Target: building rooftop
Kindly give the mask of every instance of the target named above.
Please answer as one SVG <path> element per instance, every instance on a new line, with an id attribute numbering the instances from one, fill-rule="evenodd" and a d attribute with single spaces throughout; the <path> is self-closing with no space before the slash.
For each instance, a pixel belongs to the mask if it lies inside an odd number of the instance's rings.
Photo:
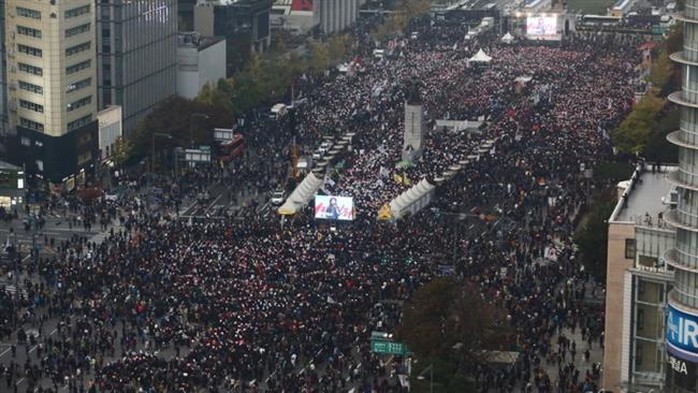
<path id="1" fill-rule="evenodd" d="M 669 206 L 663 201 L 667 199 L 673 187 L 666 178 L 667 173 L 674 171 L 677 167 L 662 166 L 660 171 L 653 173 L 648 165 L 643 173 L 636 169 L 631 180 L 624 182 L 627 186 L 619 200 L 609 221 L 624 222 L 635 222 L 638 224 L 649 224 L 656 223 L 658 214 L 665 211 Z M 647 223 L 645 221 L 649 215 L 651 222 Z"/>
<path id="2" fill-rule="evenodd" d="M 195 47 L 199 49 L 199 51 L 204 50 L 209 47 L 225 39 L 225 37 L 210 37 L 202 36 L 196 32 L 179 32 L 178 35 L 178 47 Z"/>

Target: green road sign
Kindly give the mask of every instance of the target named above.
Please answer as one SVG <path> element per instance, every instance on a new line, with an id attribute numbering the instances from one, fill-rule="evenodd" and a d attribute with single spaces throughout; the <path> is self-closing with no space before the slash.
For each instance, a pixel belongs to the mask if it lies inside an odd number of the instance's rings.
<path id="1" fill-rule="evenodd" d="M 373 340 L 371 343 L 371 352 L 379 354 L 404 355 L 407 353 L 407 349 L 404 343 L 393 342 L 385 341 L 380 341 Z"/>

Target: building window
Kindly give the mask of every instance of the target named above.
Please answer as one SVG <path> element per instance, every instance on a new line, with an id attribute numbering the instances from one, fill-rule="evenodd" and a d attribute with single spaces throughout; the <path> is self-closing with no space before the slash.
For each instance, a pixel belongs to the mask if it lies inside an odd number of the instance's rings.
<path id="1" fill-rule="evenodd" d="M 26 73 L 39 76 L 42 76 L 43 74 L 42 68 L 37 67 L 23 63 L 19 62 L 18 65 L 19 70 Z"/>
<path id="2" fill-rule="evenodd" d="M 18 45 L 18 52 L 37 57 L 42 57 L 42 51 L 41 49 L 25 45 L 19 44 Z"/>
<path id="3" fill-rule="evenodd" d="M 635 259 L 636 247 L 635 239 L 625 239 L 625 258 L 628 259 Z"/>
<path id="4" fill-rule="evenodd" d="M 42 39 L 42 34 L 41 30 L 36 29 L 18 25 L 17 28 L 17 32 L 18 34 L 27 36 L 40 39 L 41 37 Z"/>
<path id="5" fill-rule="evenodd" d="M 18 85 L 20 89 L 31 92 L 36 94 L 43 95 L 43 87 L 26 82 L 22 81 L 19 81 Z"/>
<path id="6" fill-rule="evenodd" d="M 82 70 L 90 67 L 91 65 L 91 60 L 87 60 L 67 67 L 65 73 L 69 75 Z"/>
<path id="7" fill-rule="evenodd" d="M 635 355 L 635 364 L 636 368 L 640 368 L 642 366 L 643 360 L 643 343 L 636 339 L 635 344 L 636 342 Z"/>
<path id="8" fill-rule="evenodd" d="M 65 14 L 65 19 L 67 19 L 75 17 L 82 15 L 87 14 L 90 12 L 90 5 L 86 5 L 80 7 L 74 8 L 66 11 Z"/>
<path id="9" fill-rule="evenodd" d="M 91 23 L 86 23 L 88 24 L 85 24 L 68 29 L 65 32 L 65 37 L 67 38 L 90 31 L 91 27 Z"/>
<path id="10" fill-rule="evenodd" d="M 81 52 L 89 50 L 91 47 L 91 42 L 86 42 L 69 48 L 67 48 L 65 52 L 66 56 L 71 56 Z"/>
<path id="11" fill-rule="evenodd" d="M 23 17 L 39 20 L 41 19 L 41 12 L 34 10 L 21 7 L 16 7 L 16 11 L 18 16 Z"/>
<path id="12" fill-rule="evenodd" d="M 87 115 L 76 120 L 68 123 L 68 131 L 72 131 L 90 123 L 92 119 L 91 120 L 91 115 Z"/>
<path id="13" fill-rule="evenodd" d="M 79 108 L 87 105 L 91 103 L 92 97 L 93 96 L 88 96 L 68 104 L 66 108 L 68 112 L 75 110 Z"/>
<path id="14" fill-rule="evenodd" d="M 40 123 L 21 117 L 20 118 L 20 126 L 37 131 L 43 132 L 44 130 L 44 125 Z"/>
<path id="15" fill-rule="evenodd" d="M 20 105 L 21 108 L 28 109 L 39 113 L 43 113 L 45 111 L 44 110 L 43 106 L 32 102 L 20 99 L 19 101 Z"/>
<path id="16" fill-rule="evenodd" d="M 83 80 L 67 85 L 66 92 L 69 93 L 91 86 L 91 78 L 88 78 Z"/>
<path id="17" fill-rule="evenodd" d="M 27 137 L 21 137 L 21 144 L 24 146 L 30 146 L 31 144 L 31 142 L 29 138 Z"/>
<path id="18" fill-rule="evenodd" d="M 644 329 L 644 322 L 645 324 L 644 317 L 644 310 L 642 309 L 638 309 L 637 312 L 636 319 L 637 317 L 636 324 L 636 328 L 637 332 L 642 332 Z"/>

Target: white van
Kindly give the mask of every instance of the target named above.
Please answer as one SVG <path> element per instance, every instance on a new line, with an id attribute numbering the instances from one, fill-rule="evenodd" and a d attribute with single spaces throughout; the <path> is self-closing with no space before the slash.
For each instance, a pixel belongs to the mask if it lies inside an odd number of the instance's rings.
<path id="1" fill-rule="evenodd" d="M 383 49 L 374 49 L 373 54 L 374 58 L 378 60 L 382 60 L 385 56 L 385 50 Z"/>

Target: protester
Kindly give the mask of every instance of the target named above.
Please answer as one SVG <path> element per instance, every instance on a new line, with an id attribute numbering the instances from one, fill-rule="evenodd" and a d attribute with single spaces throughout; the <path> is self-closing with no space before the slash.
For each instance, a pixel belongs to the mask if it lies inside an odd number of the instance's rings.
<path id="1" fill-rule="evenodd" d="M 163 220 L 163 212 L 152 208 L 151 188 L 110 206 L 84 207 L 70 200 L 66 208 L 92 221 L 104 210 L 104 221 L 116 224 L 100 245 L 78 236 L 57 246 L 56 256 L 40 258 L 18 299 L 2 310 L 3 327 L 39 329 L 37 344 L 16 344 L 35 348 L 24 365 L 4 361 L 8 385 L 21 378 L 49 392 L 67 386 L 71 392 L 176 392 L 248 390 L 282 392 L 394 391 L 400 391 L 370 349 L 369 337 L 372 330 L 394 331 L 399 324 L 401 306 L 418 287 L 439 275 L 444 249 L 451 249 L 452 228 L 443 224 L 443 212 L 477 212 L 497 218 L 477 233 L 462 233 L 456 244 L 455 274 L 480 286 L 484 297 L 506 308 L 517 333 L 515 350 L 522 352 L 521 361 L 509 370 L 496 370 L 481 366 L 475 372 L 481 391 L 570 392 L 593 387 L 599 374 L 596 365 L 578 371 L 565 355 L 587 350 L 559 334 L 565 328 L 582 328 L 589 345 L 602 339 L 603 311 L 582 306 L 588 279 L 572 251 L 572 230 L 587 197 L 579 165 L 592 165 L 611 155 L 607 132 L 630 109 L 637 54 L 623 42 L 582 37 L 556 45 L 502 44 L 492 37 L 464 43 L 465 28 L 445 22 L 418 25 L 419 39 L 397 45 L 394 56 L 384 60 L 364 59 L 365 72 L 328 79 L 310 76 L 301 77 L 301 94 L 309 101 L 298 108 L 296 137 L 307 152 L 324 135 L 358 132 L 344 166 L 323 189 L 333 195 L 354 197 L 359 215 L 352 225 L 334 230 L 312 222 L 312 214 L 302 213 L 282 229 L 277 222 L 252 218 L 188 222 L 185 218 Z M 246 134 L 252 156 L 228 167 L 214 166 L 189 170 L 176 179 L 159 182 L 164 209 L 176 210 L 181 198 L 203 192 L 212 182 L 264 189 L 284 174 L 281 169 L 292 135 L 285 120 L 253 119 Z M 415 77 L 421 81 L 421 97 L 429 118 L 487 119 L 478 132 L 467 134 L 436 129 L 430 121 L 422 158 L 406 169 L 396 169 L 402 147 L 406 84 Z M 422 178 L 432 181 L 489 139 L 495 140 L 494 152 L 483 154 L 438 188 L 434 207 L 396 225 L 376 221 L 377 210 L 402 192 Z M 484 71 L 468 66 L 467 59 L 481 47 L 494 59 Z M 365 30 L 355 30 L 361 53 L 371 53 Z M 43 318 L 59 321 L 55 333 L 42 331 Z M 548 375 L 544 363 L 558 362 L 559 375 Z M 529 85 L 517 88 L 515 78 L 531 75 Z M 146 181 L 134 178 L 136 194 Z M 60 209 L 55 200 L 49 211 Z"/>

